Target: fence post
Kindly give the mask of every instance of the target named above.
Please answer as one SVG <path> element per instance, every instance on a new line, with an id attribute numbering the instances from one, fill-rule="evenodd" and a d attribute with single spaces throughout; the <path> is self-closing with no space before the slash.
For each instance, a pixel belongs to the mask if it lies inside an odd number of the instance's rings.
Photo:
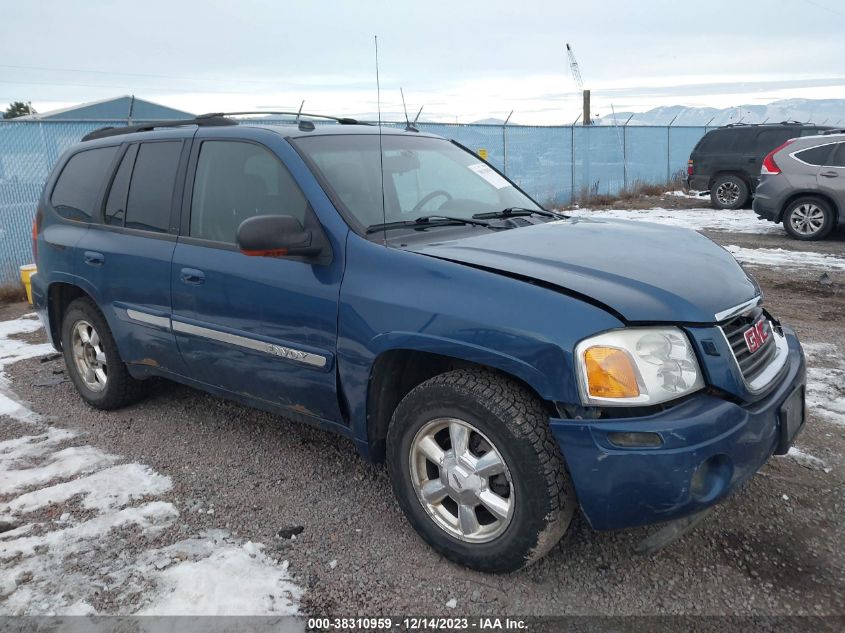
<path id="1" fill-rule="evenodd" d="M 666 169 L 666 178 L 665 182 L 668 183 L 671 177 L 671 129 L 672 125 L 679 115 L 678 113 L 670 122 L 667 127 L 667 146 Z"/>
<path id="2" fill-rule="evenodd" d="M 571 138 L 570 146 L 571 152 L 571 191 L 570 202 L 572 205 L 575 201 L 575 154 L 576 156 L 575 147 L 575 126 L 574 124 L 570 126 Z"/>

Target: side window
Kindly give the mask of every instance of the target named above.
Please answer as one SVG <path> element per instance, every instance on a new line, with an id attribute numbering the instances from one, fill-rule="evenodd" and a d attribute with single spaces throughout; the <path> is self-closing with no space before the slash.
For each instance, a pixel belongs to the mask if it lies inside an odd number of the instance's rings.
<path id="1" fill-rule="evenodd" d="M 795 157 L 799 160 L 810 165 L 819 166 L 829 164 L 828 157 L 829 157 L 833 146 L 829 144 L 810 148 L 796 153 Z"/>
<path id="2" fill-rule="evenodd" d="M 755 130 L 748 128 L 738 128 L 733 130 L 733 141 L 730 148 L 733 152 L 740 153 L 755 152 L 756 135 Z"/>
<path id="3" fill-rule="evenodd" d="M 104 222 L 109 225 L 118 226 L 124 225 L 126 207 L 129 190 L 130 180 L 138 149 L 138 145 L 131 145 L 124 155 L 115 175 L 107 200 L 104 215 Z"/>
<path id="4" fill-rule="evenodd" d="M 138 150 L 129 188 L 124 225 L 129 228 L 160 232 L 167 232 L 169 228 L 173 193 L 182 145 L 182 141 L 166 141 L 142 143 Z"/>
<path id="5" fill-rule="evenodd" d="M 82 151 L 72 156 L 63 169 L 52 192 L 51 203 L 58 214 L 68 219 L 85 222 L 91 221 L 98 196 L 106 178 L 107 174 L 119 147 L 113 146 Z"/>
<path id="6" fill-rule="evenodd" d="M 702 138 L 698 147 L 696 148 L 698 151 L 712 153 L 729 151 L 732 145 L 731 141 L 732 135 L 725 131 L 713 131 L 707 134 Z"/>
<path id="7" fill-rule="evenodd" d="M 237 227 L 245 220 L 256 215 L 288 215 L 296 217 L 304 226 L 308 209 L 307 200 L 281 161 L 267 149 L 252 143 L 236 141 L 206 141 L 201 145 L 192 195 L 190 225 L 190 236 L 198 238 L 235 244 Z"/>
<path id="8" fill-rule="evenodd" d="M 767 153 L 773 150 L 795 136 L 795 130 L 785 129 L 777 129 L 773 130 L 762 130 L 757 137 L 756 144 L 757 150 L 761 153 Z"/>
<path id="9" fill-rule="evenodd" d="M 838 143 L 834 146 L 835 148 L 832 157 L 825 165 L 836 167 L 845 167 L 845 143 Z"/>

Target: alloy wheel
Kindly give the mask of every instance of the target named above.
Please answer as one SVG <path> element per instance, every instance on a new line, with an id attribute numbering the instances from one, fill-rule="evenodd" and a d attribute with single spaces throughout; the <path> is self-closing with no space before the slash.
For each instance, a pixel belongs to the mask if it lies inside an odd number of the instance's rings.
<path id="1" fill-rule="evenodd" d="M 790 224 L 796 233 L 807 236 L 816 234 L 824 227 L 825 219 L 824 211 L 820 207 L 813 203 L 807 202 L 799 205 L 791 211 L 789 219 Z"/>
<path id="2" fill-rule="evenodd" d="M 486 436 L 470 423 L 456 418 L 439 418 L 426 423 L 415 435 L 410 448 L 410 468 L 411 480 L 421 504 L 436 524 L 453 537 L 466 542 L 483 543 L 494 540 L 506 530 L 512 518 L 515 504 L 514 489 L 509 471 L 501 453 Z"/>
<path id="3" fill-rule="evenodd" d="M 95 329 L 88 321 L 80 320 L 74 324 L 72 332 L 72 350 L 73 358 L 76 368 L 86 387 L 93 391 L 99 392 L 106 388 L 107 380 L 107 361 L 99 335 Z"/>
<path id="4" fill-rule="evenodd" d="M 736 182 L 730 181 L 725 181 L 719 185 L 716 191 L 716 196 L 719 203 L 725 206 L 732 206 L 738 201 L 740 194 L 740 189 Z"/>

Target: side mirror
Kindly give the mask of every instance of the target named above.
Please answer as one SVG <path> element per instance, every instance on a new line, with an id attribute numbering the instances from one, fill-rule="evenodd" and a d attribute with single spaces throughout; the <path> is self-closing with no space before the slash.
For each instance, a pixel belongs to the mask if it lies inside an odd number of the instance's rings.
<path id="1" fill-rule="evenodd" d="M 248 219 L 241 223 L 237 230 L 236 239 L 237 246 L 242 253 L 249 256 L 260 256 L 283 257 L 293 256 L 314 257 L 320 254 L 323 248 L 320 239 L 315 239 L 314 231 L 304 228 L 296 218 L 286 215 L 260 215 Z"/>

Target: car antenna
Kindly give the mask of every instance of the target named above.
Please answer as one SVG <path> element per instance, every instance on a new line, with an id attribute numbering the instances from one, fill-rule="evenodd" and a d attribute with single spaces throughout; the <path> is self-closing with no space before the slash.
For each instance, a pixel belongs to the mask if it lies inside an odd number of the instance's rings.
<path id="1" fill-rule="evenodd" d="M 408 131 L 418 132 L 418 130 L 410 123 L 404 96 L 403 88 L 401 86 L 400 91 L 402 99 L 403 106 L 406 122 L 406 126 L 405 130 Z"/>
<path id="2" fill-rule="evenodd" d="M 421 106 L 412 124 L 415 127 L 422 111 L 424 106 Z"/>
<path id="3" fill-rule="evenodd" d="M 379 150 L 380 171 L 381 179 L 381 185 L 383 222 L 386 224 L 386 209 L 384 179 L 384 162 L 382 138 L 382 119 L 380 99 L 379 61 L 378 54 L 378 37 L 374 34 L 375 60 L 377 96 L 378 128 Z M 387 232 L 385 228 L 383 235 L 383 242 L 386 246 L 387 238 Z"/>

